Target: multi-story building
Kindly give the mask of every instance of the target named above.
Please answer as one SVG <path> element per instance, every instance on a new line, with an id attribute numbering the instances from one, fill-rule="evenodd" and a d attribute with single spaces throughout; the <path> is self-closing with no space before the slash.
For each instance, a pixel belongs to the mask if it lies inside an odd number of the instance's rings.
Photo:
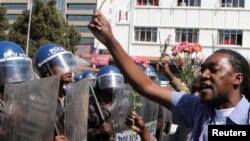
<path id="1" fill-rule="evenodd" d="M 160 47 L 169 35 L 171 36 L 171 45 L 174 45 L 185 40 L 192 43 L 199 43 L 203 48 L 203 55 L 208 56 L 215 50 L 223 48 L 227 48 L 235 50 L 239 52 L 248 59 L 250 58 L 250 40 L 248 39 L 250 35 L 250 19 L 248 18 L 250 15 L 250 0 L 121 0 L 110 0 L 105 3 L 112 2 L 113 19 L 112 23 L 113 31 L 116 37 L 121 43 L 128 54 L 132 56 L 143 56 L 160 57 Z M 104 48 L 99 43 L 94 46 L 100 46 L 97 48 Z M 171 52 L 169 47 L 168 52 L 169 54 Z M 102 1 L 103 0 L 99 0 L 98 4 Z"/>
<path id="2" fill-rule="evenodd" d="M 91 18 L 91 16 L 93 12 L 96 8 L 96 0 L 56 0 L 56 5 L 58 10 L 62 15 L 68 22 L 71 26 L 73 24 L 80 33 L 82 37 L 81 40 L 80 45 L 90 45 L 90 47 L 93 47 L 94 43 L 94 38 L 93 36 L 87 27 L 87 25 Z M 32 0 L 0 0 L 0 4 L 7 7 L 7 16 L 11 24 L 21 15 L 23 10 L 28 9 L 30 8 L 30 4 Z M 44 0 L 45 3 L 49 0 Z"/>

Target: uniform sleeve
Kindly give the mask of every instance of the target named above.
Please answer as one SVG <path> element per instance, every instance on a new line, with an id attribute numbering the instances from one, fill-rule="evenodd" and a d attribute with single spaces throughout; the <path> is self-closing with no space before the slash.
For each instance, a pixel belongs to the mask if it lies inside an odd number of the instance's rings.
<path id="1" fill-rule="evenodd" d="M 172 95 L 171 107 L 172 111 L 172 120 L 174 124 L 181 125 L 190 128 L 192 128 L 194 119 L 196 114 L 198 114 L 200 110 L 203 105 L 200 101 L 200 99 L 198 96 L 194 96 L 190 94 L 186 94 L 177 92 L 173 92 Z"/>
<path id="2" fill-rule="evenodd" d="M 186 92 L 188 89 L 185 84 L 181 82 L 178 78 L 174 77 L 170 83 L 175 90 L 176 88 L 176 91 Z"/>

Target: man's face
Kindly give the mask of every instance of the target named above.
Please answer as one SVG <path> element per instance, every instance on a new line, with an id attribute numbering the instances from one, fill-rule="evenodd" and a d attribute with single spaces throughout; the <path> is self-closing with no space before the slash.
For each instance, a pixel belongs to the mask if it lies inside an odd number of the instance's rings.
<path id="1" fill-rule="evenodd" d="M 232 66 L 228 59 L 228 54 L 216 53 L 209 57 L 201 67 L 200 89 L 200 95 L 203 102 L 210 102 L 215 101 L 229 97 L 230 93 L 232 93 L 234 88 L 235 74 L 233 70 Z"/>
<path id="2" fill-rule="evenodd" d="M 52 71 L 54 74 L 55 75 L 59 74 L 61 77 L 61 81 L 66 82 L 64 83 L 68 83 L 72 82 L 72 75 L 73 75 L 72 71 L 69 71 L 65 73 L 65 70 L 62 68 L 58 66 L 54 66 L 52 69 Z"/>

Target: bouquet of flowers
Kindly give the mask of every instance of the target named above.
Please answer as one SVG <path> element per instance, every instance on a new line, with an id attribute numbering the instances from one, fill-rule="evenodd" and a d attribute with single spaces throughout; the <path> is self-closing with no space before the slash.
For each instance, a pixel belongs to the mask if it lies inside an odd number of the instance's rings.
<path id="1" fill-rule="evenodd" d="M 198 52 L 199 54 L 202 50 L 202 47 L 199 45 L 201 44 L 195 43 L 182 42 L 176 45 L 171 49 L 172 53 L 172 57 L 170 59 L 170 63 L 173 63 L 176 67 L 178 70 L 178 71 L 183 79 L 184 82 L 190 91 L 194 80 L 198 74 L 200 67 L 201 59 L 198 58 Z"/>

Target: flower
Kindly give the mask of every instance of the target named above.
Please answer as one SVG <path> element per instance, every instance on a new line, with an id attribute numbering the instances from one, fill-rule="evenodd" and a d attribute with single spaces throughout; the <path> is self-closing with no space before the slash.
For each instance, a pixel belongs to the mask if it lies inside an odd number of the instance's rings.
<path id="1" fill-rule="evenodd" d="M 140 57 L 132 57 L 132 61 L 136 64 L 138 65 L 142 65 L 143 67 L 148 68 L 150 61 Z"/>
<path id="2" fill-rule="evenodd" d="M 200 68 L 200 62 L 202 62 L 198 60 L 201 60 L 196 55 L 202 51 L 202 48 L 200 44 L 196 43 L 195 43 L 182 42 L 172 47 L 171 52 L 172 50 L 172 57 L 170 58 L 170 62 L 174 64 L 177 67 L 178 71 L 183 79 L 184 82 L 189 89 L 189 93 L 191 90 L 191 88 L 194 80 L 198 74 L 198 72 Z"/>

